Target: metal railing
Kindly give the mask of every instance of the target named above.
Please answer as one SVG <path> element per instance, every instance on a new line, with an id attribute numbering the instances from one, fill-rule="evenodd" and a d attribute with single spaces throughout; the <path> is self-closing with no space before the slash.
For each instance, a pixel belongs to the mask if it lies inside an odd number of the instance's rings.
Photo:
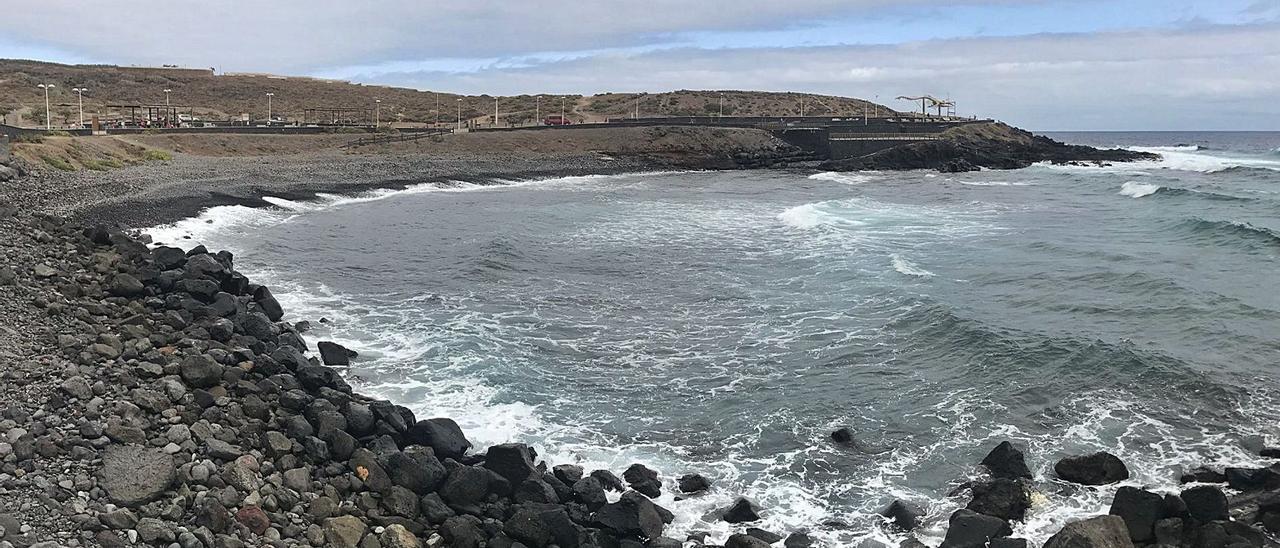
<path id="1" fill-rule="evenodd" d="M 431 137 L 453 133 L 451 129 L 437 129 L 439 130 L 382 135 L 361 138 L 345 144 L 340 147 L 345 149 L 378 144 L 384 144 L 404 142 L 412 142 Z"/>
<path id="2" fill-rule="evenodd" d="M 895 140 L 905 141 L 938 140 L 942 138 L 937 134 L 917 133 L 830 133 L 829 140 L 846 141 L 872 141 Z"/>

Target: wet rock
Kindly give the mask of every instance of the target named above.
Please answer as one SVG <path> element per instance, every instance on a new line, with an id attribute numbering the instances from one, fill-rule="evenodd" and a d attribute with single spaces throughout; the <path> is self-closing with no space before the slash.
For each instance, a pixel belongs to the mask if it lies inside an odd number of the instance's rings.
<path id="1" fill-rule="evenodd" d="M 1122 518 L 1129 532 L 1130 539 L 1136 542 L 1148 542 L 1154 538 L 1154 530 L 1156 521 L 1163 517 L 1164 509 L 1164 497 L 1158 494 L 1132 487 L 1126 486 L 1119 488 L 1114 497 L 1109 513 Z"/>
<path id="2" fill-rule="evenodd" d="M 609 502 L 603 487 L 597 478 L 591 477 L 587 477 L 581 479 L 572 485 L 572 495 L 573 499 L 585 505 L 589 510 L 593 511 L 597 510 Z"/>
<path id="3" fill-rule="evenodd" d="M 779 541 L 783 540 L 784 536 L 759 528 L 752 527 L 746 529 L 746 533 L 751 536 L 764 541 L 768 544 L 773 544 Z"/>
<path id="4" fill-rule="evenodd" d="M 271 322 L 278 322 L 283 316 L 283 310 L 277 299 L 273 296 L 269 288 L 265 286 L 259 286 L 255 291 L 253 296 L 255 302 L 260 309 Z"/>
<path id="5" fill-rule="evenodd" d="M 1028 548 L 1028 541 L 1022 538 L 1006 537 L 999 537 L 991 540 L 987 548 Z"/>
<path id="6" fill-rule="evenodd" d="M 1180 518 L 1166 518 L 1157 521 L 1154 526 L 1153 530 L 1153 534 L 1156 544 L 1166 546 L 1180 546 L 1183 544 L 1184 532 L 1184 521 Z"/>
<path id="7" fill-rule="evenodd" d="M 678 480 L 678 486 L 682 493 L 694 493 L 709 490 L 710 486 L 710 482 L 698 473 L 681 476 Z"/>
<path id="8" fill-rule="evenodd" d="M 359 354 L 336 343 L 329 341 L 321 341 L 317 343 L 317 348 L 321 356 L 322 362 L 326 365 L 334 366 L 332 365 L 343 366 L 350 365 L 351 359 L 356 358 Z"/>
<path id="9" fill-rule="evenodd" d="M 539 548 L 553 544 L 557 546 L 568 547 L 578 545 L 577 531 L 565 508 L 549 505 L 526 505 L 521 507 L 503 524 L 503 532 L 510 537 L 530 547 Z"/>
<path id="10" fill-rule="evenodd" d="M 1030 504 L 1030 496 L 1026 489 L 1019 481 L 1001 478 L 990 482 L 975 483 L 972 487 L 973 496 L 967 508 L 976 512 L 1001 518 L 1007 520 L 1022 521 Z"/>
<path id="11" fill-rule="evenodd" d="M 909 532 L 915 529 L 919 524 L 919 516 L 923 514 L 917 507 L 903 500 L 895 500 L 880 512 L 880 515 L 886 518 L 901 530 Z"/>
<path id="12" fill-rule="evenodd" d="M 1191 483 L 1195 482 L 1204 483 L 1226 483 L 1227 479 L 1223 473 L 1202 466 L 1191 470 L 1183 474 L 1180 479 L 1181 483 Z"/>
<path id="13" fill-rule="evenodd" d="M 730 536 L 725 544 L 725 548 L 770 548 L 770 543 L 750 535 L 738 533 Z"/>
<path id="14" fill-rule="evenodd" d="M 812 537 L 810 537 L 807 533 L 797 532 L 787 536 L 783 543 L 784 548 L 811 548 L 815 543 Z"/>
<path id="15" fill-rule="evenodd" d="M 1060 479 L 1085 485 L 1101 485 L 1115 483 L 1129 478 L 1129 472 L 1124 464 L 1118 457 L 1106 452 L 1100 452 L 1089 455 L 1066 457 L 1055 464 L 1055 471 Z"/>
<path id="16" fill-rule="evenodd" d="M 1229 486 L 1233 489 L 1244 491 L 1251 491 L 1267 489 L 1274 489 L 1280 487 L 1280 472 L 1270 468 L 1247 468 L 1229 467 L 1224 469 L 1224 475 Z"/>
<path id="17" fill-rule="evenodd" d="M 996 478 L 1018 479 L 1023 478 L 1032 478 L 1032 474 L 1026 464 L 1023 453 L 1009 442 L 1005 441 L 997 445 L 980 463 L 987 467 L 991 475 Z"/>
<path id="18" fill-rule="evenodd" d="M 171 270 L 181 267 L 186 264 L 187 258 L 186 253 L 181 249 L 172 247 L 158 246 L 152 250 L 152 258 L 155 264 L 163 270 Z"/>
<path id="19" fill-rule="evenodd" d="M 117 504 L 128 507 L 136 507 L 157 499 L 175 482 L 177 473 L 173 458 L 161 451 L 133 445 L 108 447 L 103 456 L 103 463 L 98 484 L 105 490 L 109 498 Z"/>
<path id="20" fill-rule="evenodd" d="M 1123 520 L 1117 516 L 1107 515 L 1069 523 L 1060 531 L 1054 535 L 1045 543 L 1044 548 L 1131 548 L 1134 544 L 1130 541 L 1128 530 Z"/>
<path id="21" fill-rule="evenodd" d="M 454 420 L 446 418 L 434 418 L 418 422 L 405 433 L 405 439 L 407 443 L 431 447 L 437 456 L 442 459 L 461 459 L 472 446 Z"/>
<path id="22" fill-rule="evenodd" d="M 518 485 L 512 497 L 517 503 L 547 503 L 554 504 L 560 502 L 559 497 L 553 487 L 541 479 L 537 478 L 530 478 Z"/>
<path id="23" fill-rule="evenodd" d="M 584 471 L 581 466 L 570 464 L 561 464 L 553 467 L 552 471 L 555 477 L 567 485 L 572 485 L 582 479 Z"/>
<path id="24" fill-rule="evenodd" d="M 490 447 L 487 452 L 484 466 L 505 479 L 513 486 L 517 486 L 532 475 L 536 473 L 530 449 L 525 444 L 509 443 Z"/>
<path id="25" fill-rule="evenodd" d="M 833 441 L 842 444 L 848 444 L 853 442 L 855 438 L 853 431 L 850 428 L 842 427 L 833 432 L 830 436 Z"/>
<path id="26" fill-rule="evenodd" d="M 624 494 L 617 502 L 606 505 L 596 512 L 594 520 L 596 524 L 613 532 L 620 536 L 640 538 L 660 538 L 664 525 L 662 519 L 652 502 L 646 497 L 637 493 L 629 492 Z"/>
<path id="27" fill-rule="evenodd" d="M 661 483 L 657 472 L 637 463 L 630 466 L 623 474 L 623 478 L 629 485 L 632 489 L 645 495 L 651 498 L 658 498 L 661 494 Z"/>
<path id="28" fill-rule="evenodd" d="M 625 491 L 625 487 L 621 479 L 611 472 L 607 470 L 595 470 L 589 475 L 599 481 L 603 488 L 614 491 L 619 492 Z"/>
<path id="29" fill-rule="evenodd" d="M 961 509 L 952 514 L 949 520 L 949 526 L 940 548 L 985 548 L 992 538 L 1009 536 L 1012 532 L 1006 520 L 965 509 Z"/>
<path id="30" fill-rule="evenodd" d="M 745 498 L 738 498 L 733 504 L 724 510 L 722 517 L 723 520 L 729 523 L 743 523 L 754 522 L 760 520 L 757 507 Z"/>
<path id="31" fill-rule="evenodd" d="M 1190 488 L 1183 491 L 1180 496 L 1186 506 L 1189 516 L 1194 520 L 1201 523 L 1229 519 L 1229 508 L 1227 499 L 1224 493 L 1217 487 L 1205 485 Z"/>

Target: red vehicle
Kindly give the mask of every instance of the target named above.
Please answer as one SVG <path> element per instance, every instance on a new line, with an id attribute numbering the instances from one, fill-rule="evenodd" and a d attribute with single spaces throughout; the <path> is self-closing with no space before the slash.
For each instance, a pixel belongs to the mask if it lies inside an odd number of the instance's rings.
<path id="1" fill-rule="evenodd" d="M 553 126 L 572 125 L 572 122 L 569 118 L 558 115 L 554 115 L 544 118 L 544 125 Z"/>

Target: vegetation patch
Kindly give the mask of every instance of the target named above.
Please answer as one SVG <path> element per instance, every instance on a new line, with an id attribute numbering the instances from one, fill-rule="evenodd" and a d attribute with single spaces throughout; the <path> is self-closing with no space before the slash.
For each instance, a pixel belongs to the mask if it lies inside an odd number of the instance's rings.
<path id="1" fill-rule="evenodd" d="M 45 163 L 54 168 L 65 171 L 74 171 L 76 170 L 75 166 L 65 159 L 55 156 L 45 155 L 41 157 Z"/>
<path id="2" fill-rule="evenodd" d="M 143 158 L 147 161 L 170 161 L 173 159 L 172 154 L 166 151 L 155 149 L 149 149 L 144 154 Z"/>

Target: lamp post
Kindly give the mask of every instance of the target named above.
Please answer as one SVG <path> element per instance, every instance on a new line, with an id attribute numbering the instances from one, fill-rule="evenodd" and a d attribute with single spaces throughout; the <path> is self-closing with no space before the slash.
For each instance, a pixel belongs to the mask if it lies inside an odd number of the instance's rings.
<path id="1" fill-rule="evenodd" d="M 541 95 L 536 95 L 536 107 L 534 124 L 536 125 L 540 123 L 541 118 L 540 113 L 540 105 Z"/>
<path id="2" fill-rule="evenodd" d="M 375 99 L 375 129 L 380 126 L 380 107 L 381 99 Z"/>
<path id="3" fill-rule="evenodd" d="M 495 95 L 494 103 L 495 105 L 494 116 L 494 120 L 493 124 L 496 128 L 498 124 L 499 112 L 498 108 L 499 100 Z"/>
<path id="4" fill-rule="evenodd" d="M 49 98 L 49 90 L 56 87 L 54 84 L 39 84 L 38 87 L 44 90 L 46 109 L 46 129 L 47 131 L 51 130 L 51 118 Z"/>
<path id="5" fill-rule="evenodd" d="M 718 116 L 719 118 L 723 118 L 723 105 L 724 95 L 722 92 L 719 97 L 719 111 Z"/>
<path id="6" fill-rule="evenodd" d="M 83 109 L 83 93 L 89 89 L 80 87 L 75 87 L 72 91 L 78 94 L 79 127 L 80 128 L 84 128 Z"/>
<path id="7" fill-rule="evenodd" d="M 439 92 L 435 92 L 435 98 L 436 106 L 434 116 L 434 124 L 437 125 L 439 124 L 440 112 L 440 99 Z"/>
<path id="8" fill-rule="evenodd" d="M 461 113 L 462 99 L 458 97 L 457 102 L 457 110 L 458 114 L 457 123 L 457 129 L 460 131 L 462 128 L 462 120 Z"/>
<path id="9" fill-rule="evenodd" d="M 565 97 L 561 96 L 561 124 L 565 124 Z"/>
<path id="10" fill-rule="evenodd" d="M 166 106 L 170 106 L 170 94 L 172 90 L 170 89 L 164 89 L 163 92 L 165 93 L 166 101 Z"/>
<path id="11" fill-rule="evenodd" d="M 267 125 L 270 126 L 272 121 L 272 99 L 275 93 L 271 92 L 267 92 L 266 96 L 268 100 Z"/>

